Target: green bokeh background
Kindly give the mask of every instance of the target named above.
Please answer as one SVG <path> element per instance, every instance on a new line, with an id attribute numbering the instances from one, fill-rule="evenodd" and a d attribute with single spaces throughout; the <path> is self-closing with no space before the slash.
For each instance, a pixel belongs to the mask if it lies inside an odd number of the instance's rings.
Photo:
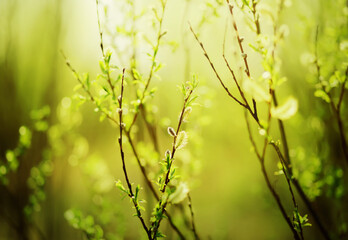
<path id="1" fill-rule="evenodd" d="M 197 74 L 200 84 L 198 105 L 194 108 L 191 120 L 187 127 L 196 130 L 197 138 L 188 144 L 182 155 L 192 150 L 196 163 L 191 180 L 191 193 L 198 232 L 205 239 L 293 239 L 264 181 L 259 164 L 251 148 L 241 107 L 230 99 L 221 87 L 189 30 L 188 22 L 196 24 L 201 15 L 202 1 L 191 1 L 192 6 L 184 18 L 186 0 L 169 0 L 164 25 L 168 33 L 166 39 L 179 42 L 179 48 L 174 52 L 167 45 L 160 49 L 158 60 L 166 65 L 159 73 L 161 80 L 156 79 L 150 84 L 158 88 L 153 102 L 158 108 L 158 122 L 165 117 L 175 126 L 182 102 L 181 92 L 176 86 L 187 80 L 187 71 Z M 95 0 L 54 0 L 42 1 L 0 0 L 0 157 L 4 159 L 5 151 L 16 146 L 18 139 L 18 130 L 21 125 L 31 126 L 30 111 L 49 104 L 51 110 L 50 123 L 55 124 L 59 119 L 59 104 L 74 94 L 73 88 L 77 84 L 60 53 L 61 49 L 79 72 L 89 72 L 93 79 L 98 72 L 101 55 L 99 47 L 99 36 Z M 83 174 L 84 161 L 92 157 L 104 159 L 113 181 L 119 179 L 123 180 L 117 142 L 118 131 L 109 121 L 99 122 L 99 117 L 91 103 L 86 103 L 79 111 L 83 121 L 74 129 L 88 141 L 88 147 L 76 166 L 64 156 L 53 159 L 54 169 L 46 184 L 47 198 L 42 204 L 41 211 L 34 214 L 34 221 L 50 239 L 83 239 L 82 234 L 69 226 L 64 217 L 64 212 L 71 207 L 77 207 L 88 212 L 92 197 L 90 193 L 91 180 Z M 279 102 L 284 101 L 290 94 L 299 100 L 299 113 L 285 123 L 291 149 L 302 148 L 311 148 L 317 143 L 315 137 L 324 137 L 326 133 L 315 133 L 317 126 L 311 120 L 318 108 L 324 112 L 329 110 L 314 95 L 314 85 L 306 80 L 310 70 L 301 64 L 301 57 L 304 53 L 313 51 L 313 46 L 316 26 L 336 15 L 335 3 L 329 1 L 293 0 L 293 4 L 284 10 L 281 21 L 289 26 L 289 35 L 282 44 L 279 54 L 282 61 L 282 72 L 289 80 L 279 88 Z M 218 10 L 220 16 L 212 18 L 200 31 L 200 38 L 227 84 L 232 87 L 232 81 L 225 68 L 221 54 L 228 8 L 224 6 Z M 18 173 L 12 174 L 9 179 L 17 184 L 10 185 L 17 198 L 27 196 L 26 183 L 30 168 L 40 160 L 42 148 L 48 143 L 46 138 L 40 134 L 33 136 L 32 149 L 23 157 Z M 104 231 L 124 231 L 127 239 L 138 239 L 143 235 L 138 218 L 132 217 L 133 211 L 128 199 L 122 199 L 118 190 L 113 187 L 111 194 L 118 213 L 115 217 L 118 226 Z M 284 200 L 285 205 L 291 206 L 284 178 L 274 177 L 272 181 Z M 258 57 L 247 47 L 252 75 L 259 76 L 263 71 Z M 16 233 L 0 217 L 0 239 L 16 239 Z M 128 165 L 132 181 L 144 185 L 136 162 L 130 158 Z M 171 143 L 164 124 L 159 130 L 161 152 L 165 151 Z M 236 13 L 241 34 L 252 41 L 254 35 L 248 31 L 241 14 Z M 276 156 L 270 152 L 267 159 L 270 176 L 276 169 Z M 185 70 L 186 54 L 183 45 L 183 37 L 189 49 L 189 70 Z M 145 50 L 139 49 L 139 56 L 146 72 Z M 316 238 L 317 227 L 311 227 L 306 234 Z M 337 139 L 324 143 L 330 148 L 337 145 Z M 230 54 L 237 49 L 231 44 L 227 44 L 227 50 Z M 227 36 L 232 42 L 233 32 L 230 26 Z M 154 1 L 146 1 L 145 5 L 151 6 Z M 148 25 L 145 21 L 143 29 L 146 33 Z M 320 119 L 319 127 L 326 123 Z M 335 132 L 335 126 L 328 126 Z M 164 229 L 169 227 L 164 223 Z"/>

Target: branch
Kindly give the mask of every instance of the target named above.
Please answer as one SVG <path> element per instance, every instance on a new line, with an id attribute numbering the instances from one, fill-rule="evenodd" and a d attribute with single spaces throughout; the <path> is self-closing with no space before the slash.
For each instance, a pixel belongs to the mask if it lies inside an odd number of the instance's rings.
<path id="1" fill-rule="evenodd" d="M 159 27 L 157 37 L 157 41 L 155 46 L 154 49 L 152 57 L 152 62 L 148 78 L 147 79 L 145 87 L 142 93 L 142 95 L 140 99 L 140 105 L 142 105 L 145 97 L 145 94 L 149 86 L 154 73 L 154 71 L 156 64 L 156 59 L 158 52 L 160 44 L 160 42 L 162 38 L 166 33 L 167 32 L 162 32 L 163 18 L 165 10 L 166 5 L 166 1 L 163 1 L 162 4 L 162 16 L 159 20 Z M 137 111 L 134 116 L 131 124 L 128 129 L 129 132 L 135 123 L 139 112 L 139 111 Z"/>
<path id="2" fill-rule="evenodd" d="M 230 13 L 232 18 L 232 24 L 235 31 L 237 40 L 242 57 L 245 65 L 245 71 L 247 75 L 249 78 L 251 77 L 247 59 L 247 55 L 244 51 L 242 43 L 243 39 L 243 38 L 240 37 L 237 25 L 234 17 L 233 10 L 233 6 L 234 5 L 230 4 L 229 0 L 226 0 L 228 4 Z M 255 117 L 258 118 L 256 102 L 255 99 L 252 99 Z"/>
<path id="3" fill-rule="evenodd" d="M 122 162 L 122 166 L 129 192 L 128 194 L 129 196 L 132 200 L 136 213 L 137 216 L 140 220 L 144 229 L 146 232 L 150 240 L 151 236 L 150 231 L 149 231 L 141 214 L 139 205 L 138 204 L 137 199 L 135 199 L 130 181 L 128 175 L 125 162 L 125 158 L 123 148 L 123 134 L 124 124 L 122 118 L 123 114 L 122 105 L 123 98 L 124 82 L 125 69 L 123 69 L 122 79 L 121 86 L 121 94 L 118 98 L 119 106 L 118 114 L 119 112 L 119 123 L 120 121 L 119 127 L 120 135 L 118 140 L 119 144 Z"/>
<path id="4" fill-rule="evenodd" d="M 269 143 L 273 146 L 277 154 L 282 166 L 282 170 L 286 179 L 287 183 L 292 199 L 292 200 L 295 210 L 298 211 L 298 205 L 292 188 L 291 183 L 291 175 L 289 175 L 288 171 L 289 167 L 286 163 L 284 158 L 280 150 L 277 145 L 273 142 Z M 296 216 L 297 219 L 296 219 L 299 225 L 300 235 L 302 240 L 304 239 L 303 235 L 303 231 L 301 222 L 299 217 L 298 212 L 296 212 L 295 216 Z"/>
<path id="5" fill-rule="evenodd" d="M 191 89 L 184 101 L 183 107 L 180 115 L 178 124 L 174 137 L 172 151 L 170 157 L 170 162 L 168 167 L 167 168 L 167 172 L 165 177 L 164 184 L 163 188 L 161 190 L 162 194 L 164 194 L 168 185 L 170 181 L 169 175 L 170 175 L 172 165 L 174 161 L 175 152 L 177 151 L 176 144 L 177 137 L 181 127 L 184 117 L 186 106 L 193 92 L 193 89 Z M 153 230 L 153 239 L 155 239 L 161 222 L 163 218 L 161 218 L 153 222 L 151 229 L 152 228 Z M 168 203 L 167 198 L 165 202 L 163 202 L 163 198 L 162 197 L 159 201 L 159 212 L 164 212 L 166 207 Z"/>
<path id="6" fill-rule="evenodd" d="M 193 232 L 196 240 L 199 240 L 200 239 L 198 234 L 196 230 L 194 219 L 194 214 L 192 206 L 192 202 L 189 192 L 187 195 L 189 203 L 188 205 L 190 210 L 191 215 L 191 219 L 192 229 Z"/>
<path id="7" fill-rule="evenodd" d="M 114 118 L 107 112 L 102 109 L 97 103 L 92 93 L 91 92 L 83 82 L 81 79 L 80 75 L 77 72 L 72 66 L 62 51 L 61 52 L 66 64 L 70 70 L 71 70 L 75 77 L 82 87 L 89 97 L 93 104 L 94 103 L 98 109 L 99 110 L 103 112 L 107 118 L 113 122 L 117 125 L 120 125 L 118 121 Z"/>
<path id="8" fill-rule="evenodd" d="M 214 65 L 210 59 L 202 43 L 198 38 L 198 37 L 194 31 L 191 25 L 190 24 L 190 29 L 194 36 L 196 40 L 199 44 L 200 46 L 203 51 L 204 55 L 207 59 L 210 65 L 219 81 L 222 86 L 225 90 L 227 94 L 239 104 L 244 107 L 247 108 L 247 106 L 236 98 L 236 97 L 232 95 L 232 94 L 228 89 L 223 82 L 216 69 Z"/>
<path id="9" fill-rule="evenodd" d="M 111 89 L 113 97 L 113 100 L 116 101 L 115 86 L 112 84 L 110 74 L 110 66 L 108 61 L 106 61 L 106 56 L 104 48 L 103 38 L 103 34 L 100 21 L 99 8 L 99 0 L 96 0 L 96 5 L 97 15 L 98 25 L 100 40 L 100 48 L 103 56 L 104 62 L 106 65 L 107 77 L 107 81 Z"/>

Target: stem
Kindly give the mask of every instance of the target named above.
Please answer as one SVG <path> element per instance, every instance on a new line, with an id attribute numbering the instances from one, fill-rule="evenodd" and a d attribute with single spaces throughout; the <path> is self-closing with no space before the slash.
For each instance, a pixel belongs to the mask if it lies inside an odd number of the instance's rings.
<path id="1" fill-rule="evenodd" d="M 166 33 L 167 32 L 162 32 L 163 18 L 165 10 L 166 5 L 166 1 L 163 1 L 162 4 L 162 16 L 159 20 L 159 27 L 158 31 L 156 44 L 154 48 L 154 51 L 152 57 L 152 62 L 149 75 L 147 79 L 146 84 L 141 96 L 140 101 L 140 105 L 142 105 L 145 97 L 145 94 L 150 84 L 151 80 L 153 76 L 154 71 L 156 64 L 156 57 L 157 57 L 160 44 L 160 41 L 162 38 Z M 134 116 L 131 124 L 128 129 L 129 132 L 135 123 L 139 112 L 139 111 L 137 111 Z"/>
<path id="2" fill-rule="evenodd" d="M 259 152 L 258 152 L 256 143 L 252 135 L 251 128 L 248 118 L 247 112 L 245 111 L 244 110 L 244 114 L 248 132 L 249 138 L 251 142 L 253 147 L 261 166 L 261 170 L 267 185 L 267 186 L 273 197 L 276 201 L 277 205 L 280 210 L 283 217 L 294 235 L 295 240 L 300 240 L 300 239 L 297 233 L 293 227 L 290 219 L 287 215 L 286 211 L 281 201 L 279 196 L 276 192 L 271 183 L 265 167 L 265 161 L 264 163 L 267 144 L 266 139 L 265 141 L 266 143 L 263 148 L 263 152 L 261 156 Z"/>
<path id="3" fill-rule="evenodd" d="M 123 129 L 124 132 L 127 137 L 128 140 L 134 155 L 136 159 L 141 171 L 144 178 L 151 191 L 156 199 L 157 200 L 159 200 L 159 197 L 150 180 L 147 175 L 147 173 L 146 168 L 142 165 L 134 144 L 130 135 L 130 131 L 125 129 Z M 88 95 L 90 99 L 98 108 L 98 109 L 102 110 L 97 104 L 93 95 L 83 83 L 78 74 L 76 70 L 72 67 L 70 63 L 65 56 L 63 52 L 62 53 L 62 54 L 66 62 L 66 64 L 69 68 L 74 74 L 79 83 L 81 84 L 84 90 Z M 165 213 L 168 218 L 170 224 L 180 237 L 182 239 L 186 239 L 183 234 L 174 223 L 169 213 L 165 212 Z M 118 126 L 121 124 L 115 119 L 107 112 L 102 111 L 104 115 L 105 114 L 107 118 L 113 122 Z"/>
<path id="4" fill-rule="evenodd" d="M 128 140 L 134 155 L 137 161 L 138 165 L 147 184 L 154 196 L 157 201 L 159 201 L 159 196 L 149 178 L 148 177 L 146 168 L 141 164 L 139 156 L 137 152 L 134 144 L 130 135 L 130 132 L 125 130 L 125 134 L 126 134 Z M 186 239 L 184 235 L 183 234 L 174 223 L 171 216 L 170 215 L 166 210 L 165 213 L 172 228 L 174 229 L 181 239 Z"/>
<path id="5" fill-rule="evenodd" d="M 245 72 L 249 79 L 251 77 L 250 72 L 250 71 L 247 59 L 247 55 L 244 51 L 242 43 L 243 39 L 240 37 L 237 25 L 234 17 L 233 10 L 233 6 L 234 5 L 230 4 L 229 0 L 226 0 L 228 4 L 230 13 L 232 18 L 232 24 L 236 34 L 236 37 L 239 47 L 243 60 L 245 67 Z M 255 116 L 257 120 L 258 118 L 258 116 L 256 102 L 254 98 L 252 100 L 254 112 L 253 113 Z"/>
<path id="6" fill-rule="evenodd" d="M 176 142 L 177 136 L 180 130 L 183 120 L 184 114 L 188 100 L 189 100 L 193 92 L 193 89 L 191 89 L 184 101 L 183 107 L 180 115 L 178 124 L 175 136 L 174 137 L 172 150 L 170 158 L 170 163 L 165 177 L 164 184 L 163 188 L 161 190 L 162 194 L 164 194 L 169 182 L 170 182 L 169 175 L 170 174 L 172 165 L 174 161 L 174 158 L 176 150 Z M 153 234 L 153 239 L 155 239 L 161 222 L 163 218 L 161 218 L 157 221 L 156 221 L 152 224 Z M 167 199 L 163 204 L 163 198 L 159 199 L 160 212 L 164 212 L 168 203 Z"/>
<path id="7" fill-rule="evenodd" d="M 192 206 L 192 202 L 189 192 L 187 195 L 189 203 L 188 205 L 190 210 L 191 216 L 192 232 L 193 230 L 194 235 L 196 240 L 199 240 L 200 239 L 196 230 L 194 219 L 194 214 Z"/>
<path id="8" fill-rule="evenodd" d="M 96 0 L 96 5 L 97 15 L 98 25 L 100 40 L 100 48 L 103 56 L 104 62 L 106 65 L 106 60 L 105 62 L 106 56 L 104 48 L 103 38 L 103 34 L 100 21 L 99 8 L 99 0 Z M 107 76 L 107 81 L 111 89 L 112 94 L 114 102 L 115 100 L 116 102 L 115 86 L 112 84 L 110 74 L 110 67 L 109 62 L 106 66 Z"/>
<path id="9" fill-rule="evenodd" d="M 119 122 L 114 118 L 106 111 L 103 110 L 97 103 L 93 95 L 86 85 L 82 81 L 80 76 L 67 59 L 63 52 L 61 52 L 62 55 L 65 60 L 66 64 L 70 70 L 71 70 L 75 77 L 82 87 L 87 94 L 92 103 L 95 104 L 98 109 L 99 110 L 111 121 L 115 123 L 117 125 L 119 125 Z"/>
<path id="10" fill-rule="evenodd" d="M 271 142 L 271 144 L 274 148 L 276 152 L 281 163 L 283 172 L 286 179 L 287 183 L 292 199 L 292 200 L 295 210 L 298 211 L 298 205 L 292 188 L 291 183 L 291 175 L 289 175 L 286 165 L 285 159 L 282 154 L 280 150 L 277 145 L 273 142 Z M 295 216 L 299 225 L 300 235 L 302 240 L 304 239 L 303 235 L 303 231 L 301 222 L 297 212 Z"/>
<path id="11" fill-rule="evenodd" d="M 118 140 L 119 144 L 122 162 L 122 166 L 124 174 L 128 188 L 129 192 L 129 196 L 132 200 L 134 207 L 135 208 L 137 217 L 139 218 L 141 222 L 143 227 L 147 234 L 149 239 L 151 239 L 151 235 L 149 231 L 141 214 L 139 206 L 137 201 L 134 197 L 132 186 L 129 179 L 127 171 L 125 162 L 125 158 L 123 148 L 123 132 L 124 124 L 122 120 L 122 103 L 123 97 L 124 83 L 124 79 L 125 69 L 123 69 L 123 72 L 121 86 L 121 94 L 119 98 L 118 97 L 119 107 L 119 123 L 120 121 L 119 127 L 120 135 Z"/>
<path id="12" fill-rule="evenodd" d="M 210 59 L 205 49 L 203 44 L 202 43 L 198 38 L 198 37 L 191 26 L 190 25 L 190 29 L 192 33 L 193 33 L 196 40 L 199 44 L 201 48 L 203 51 L 204 55 L 207 59 L 211 67 L 219 81 L 222 86 L 225 90 L 228 95 L 238 103 L 242 106 L 245 107 L 246 107 L 246 105 L 240 101 L 234 96 L 232 94 L 228 89 L 223 82 L 214 65 Z"/>

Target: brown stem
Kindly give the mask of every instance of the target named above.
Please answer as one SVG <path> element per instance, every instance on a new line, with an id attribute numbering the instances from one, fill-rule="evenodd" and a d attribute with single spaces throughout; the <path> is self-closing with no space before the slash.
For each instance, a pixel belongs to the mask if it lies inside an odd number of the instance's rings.
<path id="1" fill-rule="evenodd" d="M 152 62 L 149 75 L 147 79 L 145 87 L 142 93 L 142 95 L 140 99 L 140 105 L 142 105 L 145 97 L 145 94 L 149 86 L 154 73 L 154 71 L 156 64 L 156 59 L 158 52 L 160 44 L 162 38 L 166 33 L 167 32 L 162 32 L 163 18 L 165 10 L 166 4 L 166 2 L 163 2 L 162 7 L 162 16 L 159 20 L 159 27 L 158 31 L 156 44 L 154 48 L 154 51 L 152 57 Z M 137 111 L 134 116 L 133 119 L 133 120 L 128 129 L 129 132 L 135 123 L 139 112 L 140 111 Z"/>
<path id="2" fill-rule="evenodd" d="M 185 110 L 187 106 L 186 106 L 193 92 L 193 89 L 191 89 L 184 101 L 183 107 L 180 115 L 178 125 L 176 131 L 176 133 L 174 137 L 172 150 L 170 158 L 170 163 L 165 176 L 164 185 L 161 191 L 164 194 L 169 182 L 170 182 L 169 173 L 170 175 L 172 165 L 174 161 L 174 158 L 176 150 L 176 140 L 182 124 Z M 157 233 L 160 226 L 160 224 L 163 218 L 160 218 L 158 221 L 153 224 L 153 237 L 155 238 Z M 163 199 L 161 198 L 159 202 L 160 210 L 158 211 L 163 212 L 164 212 L 168 203 L 167 199 L 163 204 Z"/>
<path id="3" fill-rule="evenodd" d="M 130 135 L 130 131 L 125 129 L 124 128 L 124 133 L 126 134 L 128 141 L 139 166 L 143 176 L 152 193 L 153 193 L 157 201 L 158 199 L 159 201 L 159 197 L 150 180 L 148 177 L 147 172 L 145 168 L 141 163 L 134 144 Z M 95 99 L 93 95 L 83 83 L 78 74 L 76 70 L 72 67 L 70 63 L 65 56 L 63 52 L 62 53 L 62 54 L 66 62 L 66 64 L 76 77 L 78 81 L 82 86 L 84 90 L 88 95 L 89 96 L 91 101 L 99 108 L 99 107 L 96 103 Z M 186 239 L 183 234 L 174 223 L 169 213 L 165 212 L 170 224 L 180 237 L 182 239 Z M 106 116 L 106 117 L 117 125 L 121 124 L 108 113 L 107 112 L 103 112 Z"/>
<path id="4" fill-rule="evenodd" d="M 292 200 L 295 210 L 298 211 L 298 205 L 292 188 L 291 183 L 291 175 L 289 174 L 287 164 L 284 157 L 281 152 L 277 145 L 273 142 L 271 142 L 271 144 L 274 148 L 277 154 L 282 166 L 282 170 L 286 179 L 290 194 L 291 194 Z M 300 235 L 302 240 L 304 239 L 303 235 L 303 231 L 301 222 L 297 212 L 296 212 L 295 216 L 297 221 L 299 225 Z"/>
<path id="5" fill-rule="evenodd" d="M 191 219 L 192 229 L 193 232 L 196 240 L 199 240 L 200 239 L 198 234 L 196 230 L 194 219 L 194 214 L 192 206 L 192 202 L 189 192 L 187 195 L 189 203 L 188 205 L 190 210 L 191 215 Z"/>
<path id="6" fill-rule="evenodd" d="M 124 79 L 125 69 L 123 69 L 123 72 L 121 86 L 121 94 L 119 98 L 118 97 L 119 107 L 119 112 L 118 110 L 119 116 L 119 123 L 120 121 L 119 127 L 120 135 L 118 140 L 119 144 L 122 162 L 122 166 L 129 192 L 129 196 L 132 200 L 134 207 L 135 208 L 137 217 L 139 218 L 141 222 L 143 227 L 147 234 L 149 239 L 151 239 L 151 235 L 141 214 L 140 209 L 140 208 L 137 201 L 134 196 L 131 183 L 130 182 L 127 171 L 125 162 L 125 158 L 123 148 L 123 134 L 124 124 L 122 118 L 123 114 L 122 113 L 122 103 L 123 97 L 124 83 Z"/>
<path id="7" fill-rule="evenodd" d="M 201 48 L 203 51 L 204 55 L 207 59 L 211 67 L 219 81 L 222 86 L 225 90 L 228 95 L 238 103 L 242 106 L 245 107 L 247 106 L 239 100 L 234 96 L 232 94 L 228 89 L 223 82 L 214 65 L 210 59 L 202 43 L 198 38 L 198 37 L 191 26 L 190 25 L 190 29 L 192 33 L 193 33 L 196 40 L 199 44 Z"/>
<path id="8" fill-rule="evenodd" d="M 250 71 L 247 59 L 247 55 L 244 51 L 242 43 L 243 39 L 240 37 L 237 25 L 234 17 L 233 10 L 233 6 L 234 5 L 230 4 L 229 0 L 226 0 L 228 4 L 231 17 L 232 17 L 232 24 L 236 34 L 236 37 L 239 47 L 243 60 L 245 67 L 245 72 L 249 79 L 251 77 L 250 72 Z M 256 103 L 255 99 L 252 99 L 254 114 L 258 120 L 258 116 Z"/>
<path id="9" fill-rule="evenodd" d="M 98 25 L 100 40 L 100 48 L 103 56 L 104 62 L 105 63 L 106 63 L 105 58 L 106 60 L 106 56 L 104 48 L 103 37 L 103 32 L 101 27 L 99 11 L 99 0 L 96 0 L 96 5 L 97 15 Z M 110 67 L 108 62 L 107 70 L 107 81 L 111 89 L 112 94 L 114 102 L 115 101 L 116 101 L 115 87 L 113 83 L 112 85 L 110 73 Z"/>
<path id="10" fill-rule="evenodd" d="M 278 195 L 270 182 L 270 180 L 265 167 L 265 161 L 264 163 L 265 158 L 266 148 L 268 146 L 264 145 L 262 156 L 259 152 L 258 152 L 256 143 L 252 135 L 251 127 L 248 118 L 248 116 L 246 111 L 244 111 L 244 115 L 246 122 L 249 138 L 251 142 L 253 147 L 261 166 L 261 170 L 267 185 L 267 186 L 273 197 L 276 201 L 277 205 L 280 210 L 283 217 L 286 221 L 287 224 L 291 230 L 294 235 L 295 240 L 300 240 L 300 239 L 297 233 L 293 227 L 290 219 L 287 215 L 286 211 L 282 203 L 281 202 L 279 195 Z"/>

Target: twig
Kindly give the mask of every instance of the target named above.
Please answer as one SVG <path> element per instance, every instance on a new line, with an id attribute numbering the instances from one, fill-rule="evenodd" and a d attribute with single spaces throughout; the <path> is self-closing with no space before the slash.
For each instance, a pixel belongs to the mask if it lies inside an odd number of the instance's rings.
<path id="1" fill-rule="evenodd" d="M 118 140 L 119 144 L 122 162 L 122 166 L 129 192 L 129 196 L 132 200 L 136 213 L 137 216 L 140 220 L 144 229 L 148 236 L 150 240 L 151 238 L 151 234 L 147 227 L 145 222 L 141 214 L 140 209 L 140 208 L 137 201 L 134 196 L 131 183 L 130 182 L 127 171 L 125 162 L 125 158 L 123 148 L 123 134 L 124 124 L 122 118 L 123 113 L 122 106 L 123 95 L 124 85 L 124 79 L 125 69 L 123 69 L 122 79 L 121 86 L 121 93 L 118 99 L 119 105 L 119 111 L 118 109 L 119 117 L 119 123 L 120 121 L 119 127 L 120 135 Z"/>
<path id="2" fill-rule="evenodd" d="M 106 67 L 107 77 L 107 81 L 110 87 L 112 92 L 113 100 L 116 101 L 115 87 L 113 83 L 112 85 L 110 74 L 110 67 L 109 62 L 106 61 L 106 56 L 104 48 L 103 38 L 103 34 L 100 21 L 99 8 L 99 0 L 96 0 L 96 5 L 97 15 L 98 25 L 100 40 L 100 48 L 103 56 L 104 62 L 105 63 L 107 63 Z"/>
<path id="3" fill-rule="evenodd" d="M 276 192 L 271 183 L 265 167 L 264 158 L 265 160 L 265 151 L 266 147 L 263 148 L 263 153 L 261 156 L 257 149 L 257 146 L 254 139 L 252 135 L 251 127 L 249 122 L 247 113 L 248 112 L 244 111 L 244 114 L 247 126 L 248 134 L 256 155 L 259 161 L 261 166 L 261 170 L 267 185 L 267 186 L 271 193 L 273 197 L 276 201 L 277 205 L 280 210 L 283 217 L 286 221 L 287 224 L 291 230 L 294 235 L 295 240 L 300 240 L 300 239 L 296 231 L 293 227 L 290 219 L 287 215 L 286 211 L 283 205 L 279 196 Z"/>
<path id="4" fill-rule="evenodd" d="M 192 206 L 192 202 L 189 192 L 187 195 L 189 203 L 188 204 L 190 210 L 191 216 L 192 232 L 193 230 L 194 235 L 196 240 L 199 240 L 200 239 L 198 234 L 196 230 L 194 219 L 194 214 Z"/>
<path id="5" fill-rule="evenodd" d="M 258 116 L 253 112 L 247 100 L 243 91 L 240 86 L 234 73 L 234 72 L 230 66 L 230 65 L 225 55 L 225 46 L 226 30 L 228 29 L 225 29 L 225 34 L 224 38 L 222 55 L 227 67 L 229 70 L 231 74 L 239 92 L 241 97 L 242 97 L 243 101 L 244 101 L 245 107 L 249 112 L 251 115 L 256 121 L 256 122 L 260 122 L 258 120 Z M 259 125 L 260 127 L 262 126 L 260 125 Z"/>
<path id="6" fill-rule="evenodd" d="M 163 187 L 161 190 L 162 194 L 164 194 L 168 185 L 170 181 L 169 175 L 171 171 L 172 163 L 173 165 L 175 153 L 177 149 L 176 147 L 176 143 L 177 137 L 181 127 L 183 120 L 184 114 L 188 100 L 189 100 L 193 92 L 192 88 L 189 93 L 187 95 L 184 101 L 183 107 L 180 115 L 178 125 L 175 133 L 176 133 L 174 137 L 172 151 L 170 157 L 170 161 L 166 174 Z M 163 218 L 160 218 L 153 223 L 151 228 L 153 229 L 153 239 L 155 239 L 161 222 Z M 168 201 L 163 202 L 163 198 L 162 197 L 159 201 L 159 205 L 160 207 L 159 212 L 164 212 L 166 207 L 168 203 Z"/>
<path id="7" fill-rule="evenodd" d="M 142 165 L 134 144 L 131 137 L 130 132 L 130 131 L 126 129 L 122 129 L 127 137 L 129 143 L 136 159 L 139 167 L 145 180 L 151 191 L 154 195 L 157 201 L 158 199 L 159 201 L 159 197 L 150 180 L 148 176 L 146 168 Z M 105 114 L 107 118 L 113 122 L 118 126 L 120 125 L 118 121 L 112 117 L 109 113 L 102 110 L 98 104 L 97 104 L 93 95 L 83 83 L 78 74 L 76 70 L 72 67 L 70 63 L 65 56 L 63 52 L 61 52 L 66 62 L 66 64 L 69 68 L 74 74 L 79 83 L 81 84 L 84 90 L 89 96 L 90 100 L 97 106 L 99 110 L 103 111 L 103 114 Z M 170 215 L 166 211 L 166 217 L 167 215 L 170 224 L 180 237 L 182 239 L 186 239 L 183 234 L 174 223 Z"/>
<path id="8" fill-rule="evenodd" d="M 291 175 L 289 175 L 286 165 L 285 159 L 282 154 L 280 150 L 277 145 L 273 142 L 269 143 L 272 145 L 276 152 L 280 161 L 282 166 L 282 170 L 286 179 L 288 186 L 292 199 L 293 204 L 296 211 L 298 211 L 298 205 L 292 188 L 291 183 Z M 301 222 L 297 212 L 296 212 L 295 216 L 299 226 L 300 234 L 302 240 L 304 239 L 303 235 L 303 231 Z"/>
<path id="9" fill-rule="evenodd" d="M 104 111 L 96 101 L 93 95 L 86 85 L 82 81 L 80 76 L 67 59 L 63 52 L 61 50 L 61 53 L 63 57 L 65 60 L 65 62 L 68 67 L 72 72 L 77 80 L 89 97 L 93 104 L 95 104 L 98 109 L 99 110 L 103 112 L 107 118 L 113 122 L 117 125 L 119 125 L 119 122 L 114 118 L 108 112 Z"/>
<path id="10" fill-rule="evenodd" d="M 219 81 L 222 86 L 225 90 L 227 94 L 239 104 L 244 107 L 246 108 L 246 105 L 239 100 L 234 96 L 232 94 L 228 89 L 223 82 L 216 69 L 214 65 L 210 59 L 202 43 L 198 38 L 198 37 L 194 31 L 191 25 L 190 28 L 190 29 L 192 33 L 193 33 L 196 40 L 199 44 L 201 48 L 203 51 L 204 55 L 207 59 L 210 65 Z"/>
<path id="11" fill-rule="evenodd" d="M 259 2 L 255 0 L 252 0 L 252 6 L 251 11 L 253 15 L 255 25 L 256 29 L 256 34 L 259 35 L 260 35 L 261 31 L 260 26 L 259 17 L 256 12 L 256 7 Z"/>
<path id="12" fill-rule="evenodd" d="M 232 19 L 232 24 L 235 31 L 237 40 L 239 47 L 245 66 L 245 72 L 249 78 L 251 77 L 247 59 L 247 55 L 244 51 L 242 43 L 243 39 L 239 36 L 239 33 L 237 25 L 234 17 L 233 10 L 233 6 L 234 5 L 230 4 L 229 0 L 226 0 L 229 7 L 229 9 Z M 255 99 L 252 99 L 254 111 L 254 116 L 255 114 L 256 119 L 258 119 L 258 116 L 256 103 Z"/>
<path id="13" fill-rule="evenodd" d="M 153 76 L 154 71 L 156 64 L 156 59 L 158 52 L 160 44 L 160 42 L 162 38 L 166 33 L 167 32 L 162 32 L 163 18 L 165 10 L 166 5 L 166 1 L 163 1 L 162 4 L 162 16 L 159 20 L 159 27 L 158 31 L 156 44 L 154 48 L 154 51 L 152 57 L 152 62 L 148 78 L 147 78 L 145 86 L 140 99 L 140 105 L 142 105 L 145 97 L 145 94 L 150 84 L 151 80 Z M 130 131 L 137 119 L 139 112 L 140 111 L 137 111 L 134 116 L 132 122 L 127 130 Z"/>

